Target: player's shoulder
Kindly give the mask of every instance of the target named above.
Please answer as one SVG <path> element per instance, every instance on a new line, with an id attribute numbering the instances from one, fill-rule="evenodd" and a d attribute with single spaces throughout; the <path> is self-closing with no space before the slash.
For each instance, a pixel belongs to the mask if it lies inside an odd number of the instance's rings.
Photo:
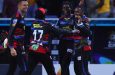
<path id="1" fill-rule="evenodd" d="M 88 22 L 89 24 L 89 18 L 85 15 L 82 16 L 84 22 Z"/>
<path id="2" fill-rule="evenodd" d="M 32 26 L 35 27 L 40 27 L 48 26 L 52 25 L 48 22 L 44 20 L 35 20 L 34 22 L 33 20 Z"/>
<path id="3" fill-rule="evenodd" d="M 33 24 L 42 24 L 46 23 L 45 20 L 35 20 L 34 19 Z"/>
<path id="4" fill-rule="evenodd" d="M 12 17 L 11 20 L 11 24 L 13 27 L 16 26 L 17 22 L 18 24 L 18 19 L 16 17 Z"/>
<path id="5" fill-rule="evenodd" d="M 20 13 L 18 12 L 16 12 L 16 15 L 15 13 L 11 19 L 12 24 L 14 24 L 15 25 L 22 17 Z"/>
<path id="6" fill-rule="evenodd" d="M 18 10 L 15 15 L 14 14 L 13 18 L 19 19 L 23 18 L 20 12 Z"/>

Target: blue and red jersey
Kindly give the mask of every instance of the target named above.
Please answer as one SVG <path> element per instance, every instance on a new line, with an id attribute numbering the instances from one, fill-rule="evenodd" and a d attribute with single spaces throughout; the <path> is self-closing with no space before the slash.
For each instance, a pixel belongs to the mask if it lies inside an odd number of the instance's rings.
<path id="1" fill-rule="evenodd" d="M 49 47 L 50 43 L 49 43 L 53 36 L 51 35 L 54 34 L 54 35 L 57 34 L 55 35 L 62 34 L 69 34 L 70 33 L 71 35 L 71 31 L 66 31 L 59 29 L 58 29 L 54 27 L 49 23 L 43 20 L 37 20 L 32 24 L 31 31 L 31 36 L 32 34 L 31 38 L 30 42 L 31 42 L 30 50 L 36 52 L 43 53 L 47 53 L 49 51 Z M 32 49 L 35 48 L 37 49 Z"/>
<path id="2" fill-rule="evenodd" d="M 22 46 L 26 44 L 27 40 L 25 37 L 26 30 L 25 32 L 26 25 L 25 22 L 24 17 L 22 17 L 21 13 L 18 11 L 14 17 L 12 18 L 10 28 L 8 37 L 8 41 L 9 47 L 13 47 L 16 48 L 18 46 Z"/>

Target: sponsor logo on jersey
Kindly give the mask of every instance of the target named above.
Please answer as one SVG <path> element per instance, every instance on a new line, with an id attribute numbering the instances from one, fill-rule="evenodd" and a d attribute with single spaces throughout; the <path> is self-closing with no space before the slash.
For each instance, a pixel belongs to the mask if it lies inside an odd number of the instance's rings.
<path id="1" fill-rule="evenodd" d="M 12 26 L 14 27 L 15 25 L 16 27 L 17 19 L 14 19 L 13 22 Z"/>
<path id="2" fill-rule="evenodd" d="M 33 28 L 41 28 L 44 27 L 39 24 L 33 24 Z"/>
<path id="3" fill-rule="evenodd" d="M 68 26 L 65 26 L 61 28 L 68 30 L 70 30 L 72 29 Z"/>
<path id="4" fill-rule="evenodd" d="M 64 20 L 68 21 L 69 20 L 71 19 L 69 18 L 64 18 Z"/>

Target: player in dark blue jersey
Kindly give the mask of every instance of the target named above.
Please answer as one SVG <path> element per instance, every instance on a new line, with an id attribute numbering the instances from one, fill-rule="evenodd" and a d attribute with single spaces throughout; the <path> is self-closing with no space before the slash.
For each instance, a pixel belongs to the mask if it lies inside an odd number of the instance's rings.
<path id="1" fill-rule="evenodd" d="M 29 40 L 27 40 L 26 33 L 27 33 L 25 29 L 26 29 L 26 26 L 24 18 L 27 11 L 28 6 L 28 2 L 25 0 L 20 0 L 18 5 L 18 9 L 16 15 L 15 14 L 11 21 L 11 25 L 9 30 L 8 39 L 8 45 L 10 49 L 11 59 L 10 65 L 9 68 L 7 75 L 14 75 L 15 69 L 16 71 L 17 65 L 18 65 L 20 69 L 19 75 L 27 75 L 28 69 L 28 60 L 26 51 L 26 47 L 27 43 Z"/>
<path id="2" fill-rule="evenodd" d="M 82 37 L 79 39 L 74 39 L 74 50 L 75 52 L 74 57 L 73 61 L 74 59 L 74 68 L 76 75 L 90 75 L 88 68 L 88 60 L 89 54 L 91 50 L 91 47 L 88 41 L 89 40 L 90 32 L 89 20 L 88 19 L 83 13 L 82 9 L 80 7 L 76 7 L 74 11 L 74 16 L 73 20 L 74 18 L 74 23 L 75 29 L 79 29 L 80 31 L 79 35 L 76 35 Z"/>
<path id="3" fill-rule="evenodd" d="M 55 72 L 55 71 L 52 60 L 50 53 L 50 46 L 49 48 L 50 44 L 50 39 L 51 41 L 53 36 L 51 35 L 54 34 L 58 35 L 65 34 L 72 34 L 72 31 L 66 30 L 67 31 L 53 27 L 51 24 L 45 21 L 45 16 L 46 12 L 44 8 L 38 8 L 36 11 L 36 17 L 35 17 L 36 19 L 33 23 L 31 29 L 31 33 L 30 46 L 29 51 L 30 49 L 29 54 L 29 74 L 31 75 L 35 67 L 37 66 L 38 62 L 41 62 L 45 68 L 48 75 L 56 75 Z"/>
<path id="4" fill-rule="evenodd" d="M 59 60 L 61 67 L 61 74 L 64 75 L 70 75 L 69 71 L 69 67 L 71 59 L 74 58 L 74 63 L 75 73 L 79 75 L 83 75 L 80 73 L 84 72 L 82 70 L 82 68 L 81 64 L 83 63 L 79 62 L 80 67 L 79 65 L 78 67 L 78 63 L 75 61 L 79 61 L 75 59 L 78 58 L 80 58 L 81 61 L 81 52 L 84 46 L 84 43 L 81 43 L 82 39 L 84 42 L 84 39 L 88 38 L 86 37 L 90 35 L 89 24 L 86 16 L 82 14 L 84 13 L 80 10 L 76 11 L 79 12 L 81 13 L 79 13 L 75 14 L 77 13 L 72 14 L 71 11 L 72 10 L 69 3 L 67 2 L 66 1 L 62 7 L 63 13 L 60 19 L 59 20 L 58 24 L 59 28 L 62 28 L 66 30 L 73 30 L 77 32 L 75 34 L 63 35 L 60 40 L 59 49 L 59 56 L 60 60 Z M 76 7 L 75 11 L 77 9 Z M 81 50 L 78 50 L 79 49 Z M 78 70 L 79 69 L 81 70 Z"/>
<path id="5" fill-rule="evenodd" d="M 61 68 L 61 75 L 70 75 L 69 67 L 73 52 L 74 44 L 73 40 L 70 38 L 73 34 L 69 35 L 62 35 L 64 36 L 60 37 L 59 50 L 59 61 Z M 72 16 L 73 16 L 71 12 L 72 8 L 71 10 L 70 3 L 67 1 L 63 3 L 62 8 L 62 14 L 60 18 L 59 19 L 57 27 L 58 25 L 58 27 L 63 29 L 66 30 L 73 30 L 73 21 Z"/>
<path id="6" fill-rule="evenodd" d="M 48 39 L 50 39 L 46 37 L 49 37 L 49 31 L 50 33 L 49 28 L 50 27 L 46 21 L 45 23 L 44 17 L 45 19 L 45 14 L 46 12 L 44 8 L 38 8 L 35 13 L 36 14 L 36 18 L 35 23 L 34 21 L 31 27 L 31 33 L 30 42 L 30 46 L 29 51 L 30 49 L 29 54 L 29 75 L 31 75 L 34 69 L 40 61 L 44 66 L 48 75 L 56 75 L 55 72 L 55 71 L 52 60 L 50 56 L 49 54 L 48 56 L 49 51 L 48 44 Z"/>

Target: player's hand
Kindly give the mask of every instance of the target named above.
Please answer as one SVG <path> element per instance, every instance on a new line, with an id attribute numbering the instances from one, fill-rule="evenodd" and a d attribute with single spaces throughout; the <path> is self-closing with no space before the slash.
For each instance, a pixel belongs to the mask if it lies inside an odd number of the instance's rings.
<path id="1" fill-rule="evenodd" d="M 76 17 L 78 18 L 78 24 L 81 24 L 82 23 L 82 19 L 81 16 Z"/>
<path id="2" fill-rule="evenodd" d="M 12 49 L 11 47 L 10 52 L 12 56 L 17 56 L 17 53 L 15 49 L 13 47 Z"/>
<path id="3" fill-rule="evenodd" d="M 3 43 L 3 47 L 6 48 L 7 48 L 8 44 L 8 39 L 6 38 Z"/>

